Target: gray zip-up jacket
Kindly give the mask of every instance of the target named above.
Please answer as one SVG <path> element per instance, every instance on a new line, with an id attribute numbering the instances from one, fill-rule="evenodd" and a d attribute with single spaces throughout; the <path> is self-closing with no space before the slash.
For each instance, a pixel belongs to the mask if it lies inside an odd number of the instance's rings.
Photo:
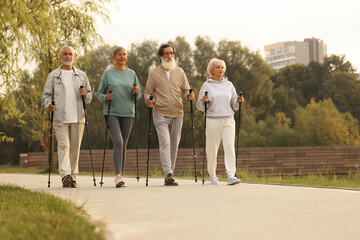
<path id="1" fill-rule="evenodd" d="M 43 100 L 46 110 L 53 99 L 55 101 L 54 122 L 56 124 L 63 124 L 64 117 L 65 103 L 65 89 L 61 77 L 61 65 L 60 67 L 51 72 L 48 76 L 46 82 L 44 89 L 43 96 Z M 73 76 L 72 74 L 74 90 L 76 94 L 78 114 L 78 123 L 85 123 L 85 116 L 83 108 L 82 99 L 79 91 L 80 85 L 87 89 L 87 94 L 85 99 L 85 103 L 90 103 L 92 99 L 92 94 L 91 87 L 89 83 L 88 79 L 85 73 L 77 68 L 73 67 Z"/>

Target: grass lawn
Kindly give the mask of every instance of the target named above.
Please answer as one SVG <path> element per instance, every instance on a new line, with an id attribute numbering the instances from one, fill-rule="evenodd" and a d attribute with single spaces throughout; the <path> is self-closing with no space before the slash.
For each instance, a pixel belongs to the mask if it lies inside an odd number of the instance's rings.
<path id="1" fill-rule="evenodd" d="M 0 184 L 0 239 L 35 239 L 39 240 L 58 239 L 104 239 L 100 228 L 96 228 L 95 224 L 88 222 L 88 217 L 82 209 L 77 207 L 69 201 L 61 199 L 50 194 L 30 191 L 19 187 L 6 184 Z"/>
<path id="2" fill-rule="evenodd" d="M 249 173 L 245 171 L 241 171 L 236 175 L 243 181 L 255 183 L 280 184 L 293 185 L 298 185 L 320 187 L 345 188 L 349 188 L 360 189 L 360 173 L 359 171 L 353 174 L 340 175 L 336 175 L 331 173 L 323 173 L 308 175 L 293 175 L 283 176 L 277 175 L 267 176 L 265 175 L 259 176 Z"/>

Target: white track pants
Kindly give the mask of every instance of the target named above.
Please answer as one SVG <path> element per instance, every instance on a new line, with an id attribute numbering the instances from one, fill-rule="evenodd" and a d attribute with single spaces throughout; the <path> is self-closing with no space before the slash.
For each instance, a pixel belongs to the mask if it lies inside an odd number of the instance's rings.
<path id="1" fill-rule="evenodd" d="M 206 143 L 207 165 L 207 169 L 210 176 L 216 176 L 217 159 L 217 155 L 221 140 L 223 141 L 224 153 L 224 157 L 226 172 L 229 177 L 234 177 L 236 171 L 235 160 L 235 149 L 234 145 L 235 137 L 235 122 L 233 117 L 228 117 L 224 118 L 207 118 L 206 123 Z"/>

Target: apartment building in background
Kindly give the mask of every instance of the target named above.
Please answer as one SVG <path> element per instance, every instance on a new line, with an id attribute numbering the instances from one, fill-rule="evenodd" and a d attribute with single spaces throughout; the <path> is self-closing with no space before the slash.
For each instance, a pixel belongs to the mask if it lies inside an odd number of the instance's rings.
<path id="1" fill-rule="evenodd" d="M 323 64 L 323 59 L 327 54 L 327 49 L 326 44 L 323 43 L 323 40 L 312 37 L 313 38 L 307 38 L 301 42 L 295 41 L 291 41 L 281 42 L 264 46 L 265 59 L 267 63 L 273 67 L 277 72 L 284 66 L 293 64 L 298 63 L 307 65 L 311 61 L 315 61 Z"/>

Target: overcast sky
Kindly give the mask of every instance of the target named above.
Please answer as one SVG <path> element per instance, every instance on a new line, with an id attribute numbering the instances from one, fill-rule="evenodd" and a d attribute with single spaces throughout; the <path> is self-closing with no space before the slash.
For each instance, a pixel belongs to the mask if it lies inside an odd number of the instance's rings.
<path id="1" fill-rule="evenodd" d="M 106 43 L 127 47 L 133 42 L 141 42 L 145 39 L 158 39 L 161 43 L 180 35 L 185 36 L 187 41 L 192 45 L 196 36 L 208 36 L 217 43 L 220 39 L 238 40 L 253 51 L 260 50 L 262 54 L 264 45 L 285 41 L 301 41 L 305 38 L 313 37 L 322 39 L 327 46 L 328 54 L 344 54 L 349 61 L 360 71 L 360 0 L 301 0 L 297 1 L 287 0 L 170 0 L 119 0 L 109 6 L 111 22 L 106 24 L 99 20 L 97 22 L 99 34 L 103 37 Z"/>

